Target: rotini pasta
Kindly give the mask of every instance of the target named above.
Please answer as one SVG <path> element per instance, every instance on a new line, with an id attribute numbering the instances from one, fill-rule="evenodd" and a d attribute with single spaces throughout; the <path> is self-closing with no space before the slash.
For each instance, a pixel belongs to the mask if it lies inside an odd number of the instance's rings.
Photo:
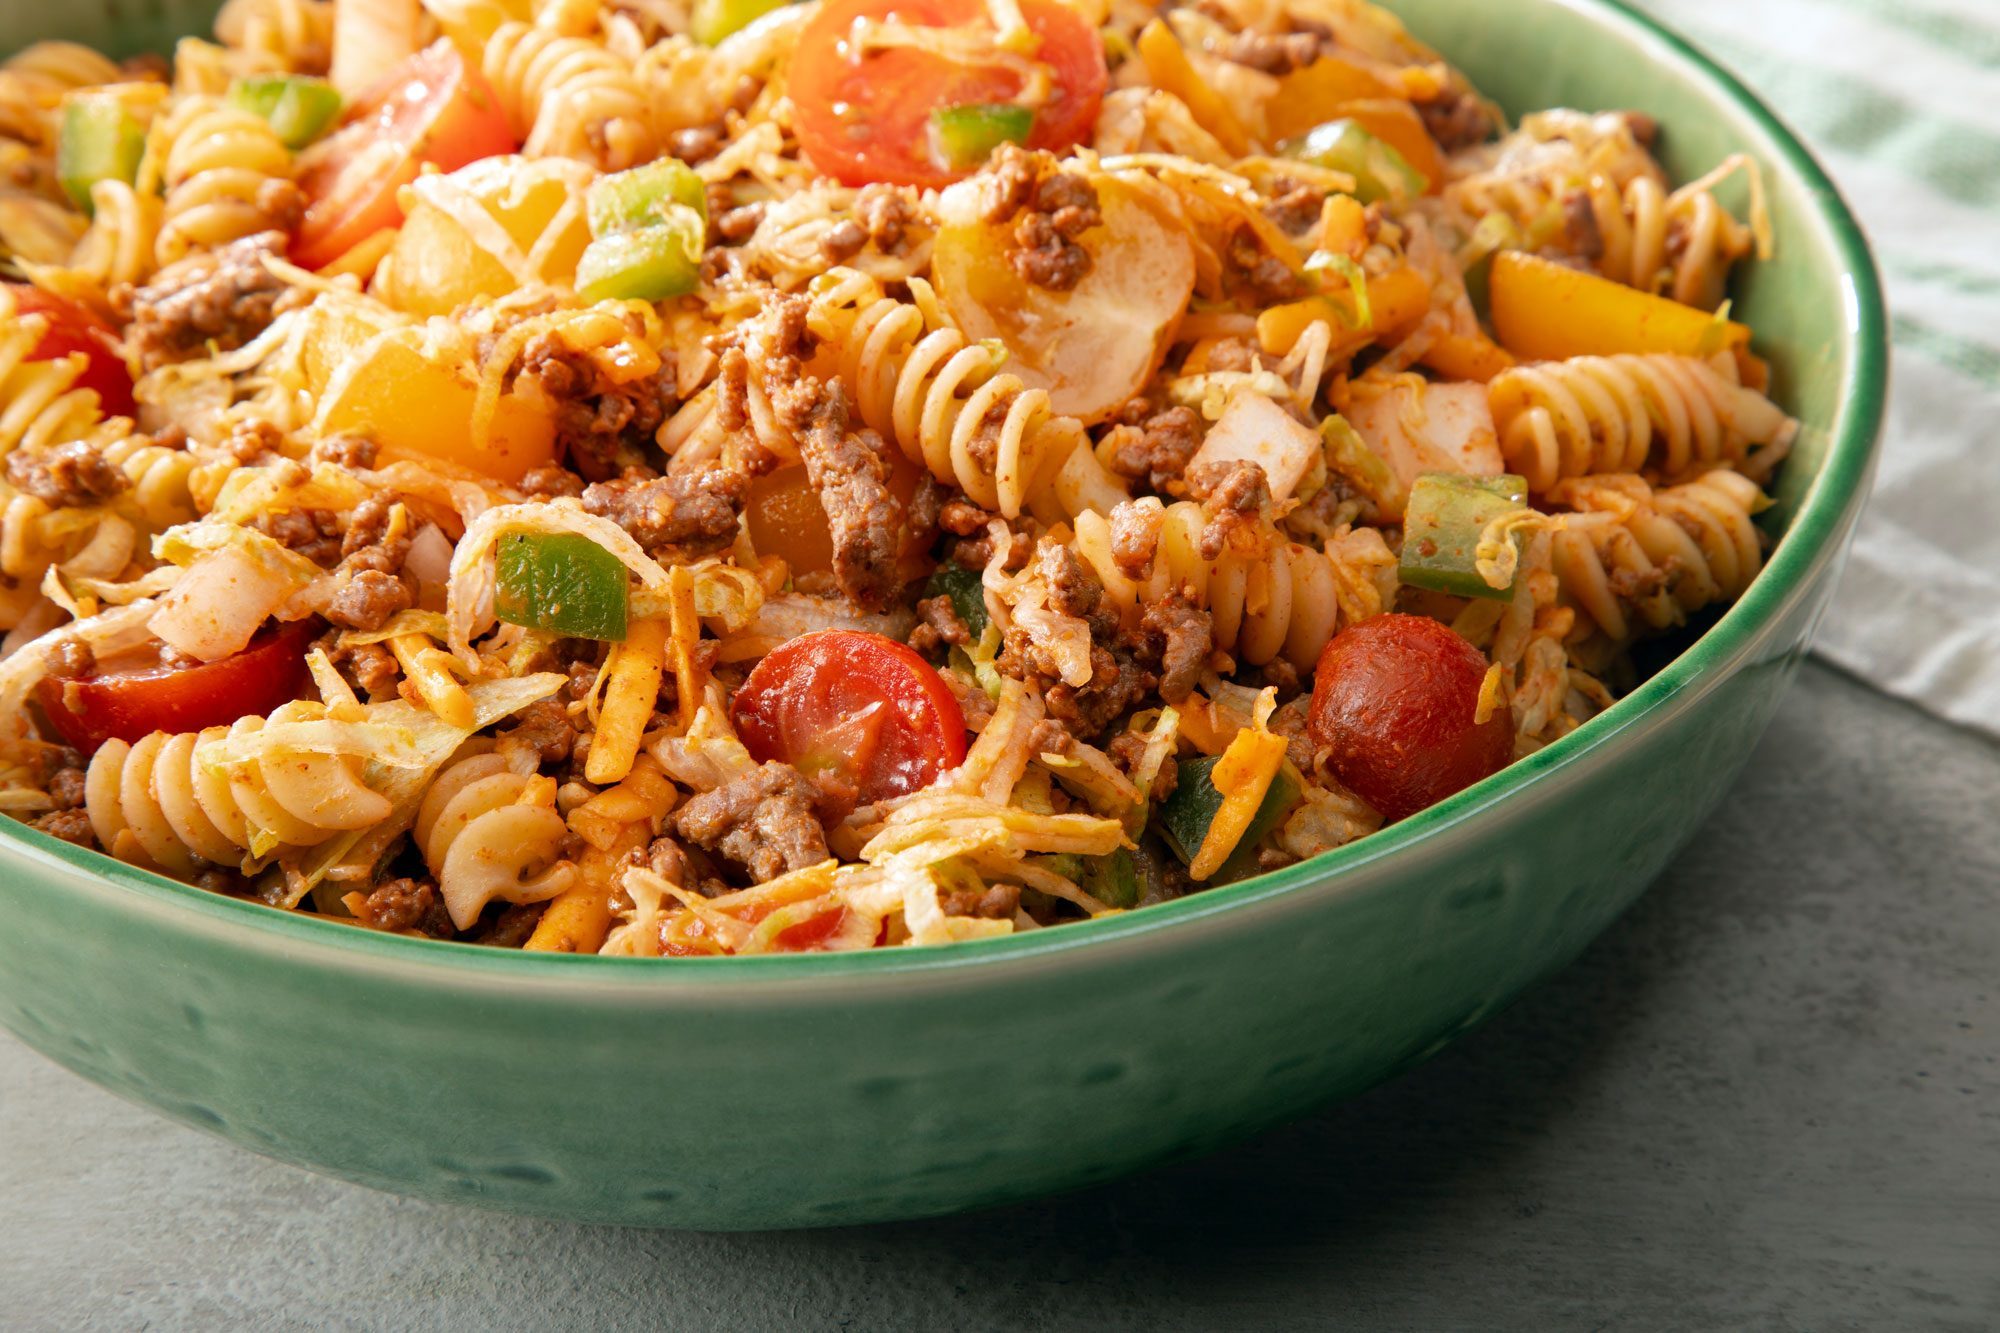
<path id="1" fill-rule="evenodd" d="M 603 47 L 517 21 L 502 24 L 485 45 L 485 73 L 500 97 L 517 136 L 525 141 L 527 153 L 571 155 L 615 169 L 645 161 L 653 152 L 654 142 L 644 89 L 628 67 Z"/>
<path id="2" fill-rule="evenodd" d="M 273 70 L 324 75 L 331 64 L 333 36 L 333 0 L 229 0 L 216 19 L 217 37 L 230 49 L 256 58 Z"/>
<path id="3" fill-rule="evenodd" d="M 671 956 L 950 944 L 1131 909 L 1342 846 L 1588 724 L 1654 655 L 1638 646 L 1746 593 L 1765 558 L 1756 516 L 1796 431 L 1725 299 L 1731 269 L 1761 247 L 1767 203 L 1747 158 L 1674 186 L 1638 113 L 1543 112 L 1508 134 L 1466 80 L 1361 0 L 964 7 L 688 5 L 680 0 L 228 0 L 212 40 L 183 39 L 170 81 L 55 43 L 0 66 L 0 247 L 27 283 L 0 286 L 0 704 L 23 748 L 0 747 L 0 810 L 136 865 L 374 929 L 545 951 Z"/>
<path id="4" fill-rule="evenodd" d="M 558 896 L 574 883 L 575 866 L 560 856 L 566 824 L 556 808 L 554 782 L 535 775 L 533 757 L 493 751 L 460 758 L 437 776 L 417 812 L 414 835 L 455 923 L 462 929 L 470 925 L 488 904 L 496 899 L 517 904 L 541 902 Z"/>
<path id="5" fill-rule="evenodd" d="M 1004 370 L 1005 349 L 970 342 L 958 329 L 927 320 L 918 306 L 883 296 L 873 282 L 836 281 L 818 307 L 841 354 L 841 377 L 854 387 L 860 417 L 939 481 L 959 487 L 975 503 L 1013 518 L 1032 511 L 1055 520 L 1123 496 L 1122 488 L 1086 458 L 1067 468 L 1074 453 L 1088 452 L 1082 424 L 1052 412 L 1047 391 L 1032 389 Z M 844 298 L 854 300 L 850 311 L 843 311 Z"/>
<path id="6" fill-rule="evenodd" d="M 112 180 L 97 182 L 90 191 L 95 211 L 88 230 L 80 239 L 67 262 L 68 272 L 102 298 L 118 287 L 139 285 L 154 272 L 165 216 L 163 200 L 150 193 L 140 193 L 124 182 Z"/>
<path id="7" fill-rule="evenodd" d="M 249 865 L 264 860 L 278 848 L 309 849 L 344 832 L 369 828 L 390 816 L 390 802 L 364 784 L 355 757 L 284 749 L 228 768 L 204 758 L 203 751 L 227 741 L 250 741 L 266 724 L 265 718 L 247 717 L 228 727 L 173 735 L 155 732 L 132 744 L 110 740 L 92 758 L 86 780 L 86 808 L 98 843 L 120 859 L 187 875 L 201 863 L 219 866 Z M 326 712 L 316 704 L 286 704 L 269 718 L 271 724 L 323 721 Z"/>
<path id="8" fill-rule="evenodd" d="M 1611 642 L 1625 642 L 1641 627 L 1655 631 L 1673 628 L 1702 607 L 1739 598 L 1762 565 L 1761 537 L 1751 518 L 1765 502 L 1756 483 L 1738 473 L 1719 469 L 1683 485 L 1654 490 L 1636 476 L 1611 476 L 1566 482 L 1551 495 L 1552 501 L 1574 507 L 1554 537 L 1554 562 L 1564 593 Z"/>
<path id="9" fill-rule="evenodd" d="M 0 63 L 0 134 L 39 148 L 54 148 L 62 97 L 72 90 L 118 83 L 122 77 L 117 65 L 102 55 L 76 43 L 53 41 L 34 44 Z"/>
<path id="10" fill-rule="evenodd" d="M 1498 215 L 1509 219 L 1534 242 L 1578 256 L 1605 276 L 1649 292 L 1664 292 L 1683 303 L 1711 310 L 1720 300 L 1731 267 L 1754 250 L 1764 207 L 1761 182 L 1749 158 L 1732 158 L 1706 177 L 1671 192 L 1640 138 L 1652 130 L 1644 119 L 1620 114 L 1586 116 L 1572 112 L 1548 112 L 1528 117 L 1514 134 L 1475 154 L 1445 192 L 1453 205 L 1475 218 Z M 1714 189 L 1738 170 L 1751 175 L 1752 223 L 1738 222 L 1715 197 Z"/>
<path id="11" fill-rule="evenodd" d="M 162 118 L 149 153 L 157 158 L 157 167 L 142 167 L 142 181 L 156 175 L 165 192 L 164 211 L 155 247 L 155 258 L 161 266 L 179 261 L 196 250 L 212 250 L 260 231 L 288 229 L 297 219 L 302 199 L 291 179 L 292 155 L 266 121 L 245 109 L 198 97 L 186 99 Z"/>
<path id="12" fill-rule="evenodd" d="M 1762 394 L 1737 382 L 1731 358 L 1703 359 L 1669 355 L 1621 355 L 1525 365 L 1501 372 L 1488 386 L 1493 413 L 1508 467 L 1526 477 L 1532 489 L 1544 492 L 1563 478 L 1599 473 L 1648 471 L 1671 480 L 1722 464 L 1767 477 L 1796 428 L 1788 416 Z"/>

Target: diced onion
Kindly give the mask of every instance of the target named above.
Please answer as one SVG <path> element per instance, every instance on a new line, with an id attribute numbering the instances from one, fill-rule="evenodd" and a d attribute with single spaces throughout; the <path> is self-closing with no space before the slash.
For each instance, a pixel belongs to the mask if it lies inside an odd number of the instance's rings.
<path id="1" fill-rule="evenodd" d="M 238 546 L 217 548 L 195 561 L 162 599 L 160 608 L 147 623 L 154 635 L 181 653 L 211 663 L 243 650 L 263 623 L 293 591 L 294 584 L 288 573 L 271 567 Z"/>

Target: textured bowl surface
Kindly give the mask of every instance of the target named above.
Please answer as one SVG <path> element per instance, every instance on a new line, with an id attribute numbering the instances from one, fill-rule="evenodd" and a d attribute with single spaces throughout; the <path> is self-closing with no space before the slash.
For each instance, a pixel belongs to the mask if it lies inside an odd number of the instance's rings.
<path id="1" fill-rule="evenodd" d="M 516 955 L 389 937 L 233 902 L 126 869 L 0 820 L 0 1023 L 66 1066 L 135 1101 L 273 1156 L 402 1193 L 585 1219 L 700 1228 L 768 1228 L 914 1217 L 1022 1199 L 1204 1151 L 1379 1081 L 1427 1057 L 1573 956 L 1636 896 L 1724 795 L 1790 679 L 1828 596 L 1867 485 L 1888 373 L 1879 287 L 1864 241 L 1823 173 L 1766 109 L 1677 39 L 1603 0 L 1398 0 L 1391 6 L 1514 113 L 1541 106 L 1638 107 L 1660 118 L 1669 166 L 1682 179 L 1741 149 L 1757 156 L 1771 185 L 1779 254 L 1740 284 L 1737 307 L 1774 363 L 1777 393 L 1806 423 L 1767 525 L 1784 539 L 1746 599 L 1629 698 L 1560 743 L 1393 830 L 1303 866 L 1114 920 L 947 950 L 682 963 Z M 0 50 L 58 34 L 130 51 L 201 29 L 211 2 L 101 0 L 95 7 L 5 7 Z"/>

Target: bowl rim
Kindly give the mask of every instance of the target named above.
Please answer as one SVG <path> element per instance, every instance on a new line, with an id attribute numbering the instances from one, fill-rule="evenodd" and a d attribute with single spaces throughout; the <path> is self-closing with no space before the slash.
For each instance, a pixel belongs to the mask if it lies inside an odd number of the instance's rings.
<path id="1" fill-rule="evenodd" d="M 1735 75 L 1669 27 L 1621 0 L 1543 0 L 1551 7 L 1610 23 L 1649 58 L 1681 64 L 1763 135 L 1773 156 L 1802 181 L 1817 206 L 1809 212 L 1844 271 L 1850 363 L 1833 418 L 1827 455 L 1785 533 L 1750 588 L 1699 638 L 1611 708 L 1552 744 L 1416 816 L 1294 866 L 1139 910 L 1022 935 L 923 948 L 814 954 L 683 959 L 668 967 L 657 960 L 490 949 L 368 930 L 340 920 L 227 897 L 124 864 L 8 819 L 0 821 L 0 862 L 16 857 L 85 876 L 81 889 L 131 896 L 193 928 L 200 920 L 216 931 L 238 926 L 270 946 L 310 951 L 323 964 L 393 969 L 410 977 L 428 973 L 436 984 L 471 980 L 540 989 L 550 984 L 612 986 L 625 995 L 695 988 L 715 998 L 749 989 L 1016 968 L 1082 949 L 1103 951 L 1117 942 L 1182 942 L 1216 916 L 1244 917 L 1250 907 L 1381 887 L 1389 877 L 1362 872 L 1421 845 L 1440 845 L 1449 831 L 1466 835 L 1534 793 L 1604 762 L 1616 737 L 1690 708 L 1747 661 L 1761 635 L 1800 599 L 1824 564 L 1835 558 L 1866 494 L 1886 411 L 1890 354 L 1883 286 L 1863 229 L 1828 173 L 1785 121 Z"/>

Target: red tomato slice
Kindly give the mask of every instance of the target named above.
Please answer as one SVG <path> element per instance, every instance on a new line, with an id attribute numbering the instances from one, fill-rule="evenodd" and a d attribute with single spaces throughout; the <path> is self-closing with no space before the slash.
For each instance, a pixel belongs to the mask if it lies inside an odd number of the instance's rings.
<path id="1" fill-rule="evenodd" d="M 485 158 L 515 152 L 517 145 L 495 94 L 479 72 L 468 66 L 452 42 L 443 39 L 406 60 L 348 112 L 343 127 L 305 156 L 300 181 L 309 203 L 292 251 L 291 259 L 305 268 L 324 268 L 376 233 L 401 224 L 398 190 L 415 180 L 423 163 L 431 163 L 448 172 Z"/>
<path id="2" fill-rule="evenodd" d="M 28 359 L 33 360 L 55 360 L 81 351 L 89 360 L 76 386 L 96 391 L 107 416 L 134 416 L 137 412 L 132 379 L 112 328 L 92 312 L 78 303 L 24 284 L 7 283 L 20 316 L 43 315 L 49 320 L 49 329 Z"/>
<path id="3" fill-rule="evenodd" d="M 112 738 L 134 743 L 155 731 L 180 733 L 229 724 L 245 716 L 266 714 L 296 697 L 307 676 L 304 654 L 320 627 L 310 620 L 264 630 L 240 653 L 213 663 L 184 668 L 158 666 L 64 681 L 44 678 L 37 686 L 37 696 L 50 723 L 67 743 L 88 754 Z"/>
<path id="4" fill-rule="evenodd" d="M 1500 770 L 1514 757 L 1511 713 L 1501 708 L 1482 725 L 1474 722 L 1481 687 L 1490 666 L 1483 654 L 1442 623 L 1422 616 L 1388 613 L 1343 629 L 1325 648 L 1316 668 L 1310 725 L 1315 741 L 1331 750 L 1330 765 L 1339 780 L 1391 821 L 1409 816 Z"/>
<path id="5" fill-rule="evenodd" d="M 755 759 L 791 763 L 821 788 L 834 812 L 842 817 L 856 807 L 918 791 L 964 761 L 967 734 L 962 710 L 938 673 L 910 648 L 878 634 L 826 629 L 783 643 L 760 662 L 734 697 L 731 713 L 742 740 Z"/>
<path id="6" fill-rule="evenodd" d="M 949 28 L 991 23 L 990 12 L 980 0 L 829 0 L 803 31 L 791 72 L 796 134 L 807 157 L 819 171 L 852 186 L 878 182 L 941 187 L 962 175 L 933 158 L 928 117 L 937 108 L 1016 101 L 1024 90 L 1021 74 L 1007 67 L 962 65 L 943 54 L 911 47 L 878 48 L 857 61 L 849 51 L 849 35 L 857 20 L 895 21 L 914 26 Z M 1084 18 L 1057 0 L 1020 0 L 1023 17 L 1042 42 L 1033 58 L 1053 68 L 1053 86 L 1047 101 L 1038 107 L 1028 147 L 1062 151 L 1089 136 L 1108 80 L 1102 41 Z"/>

